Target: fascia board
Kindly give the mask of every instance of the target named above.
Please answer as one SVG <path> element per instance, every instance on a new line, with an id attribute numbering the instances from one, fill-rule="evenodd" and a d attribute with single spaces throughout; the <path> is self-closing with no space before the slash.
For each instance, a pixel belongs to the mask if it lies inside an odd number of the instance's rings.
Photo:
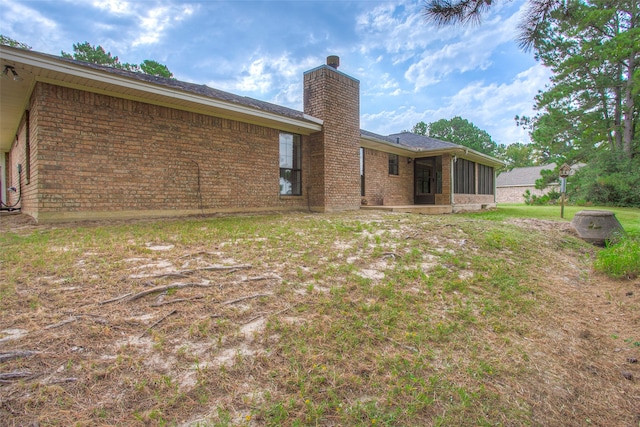
<path id="1" fill-rule="evenodd" d="M 448 149 L 427 150 L 419 148 L 400 146 L 394 143 L 366 136 L 361 136 L 360 141 L 362 147 L 369 148 L 384 152 L 415 158 L 428 157 L 448 154 L 457 156 L 491 166 L 497 167 L 504 166 L 504 162 L 471 149 L 457 147 Z"/>
<path id="2" fill-rule="evenodd" d="M 322 124 L 320 119 L 311 120 L 311 115 L 304 118 L 310 121 L 301 120 L 251 108 L 236 104 L 222 101 L 204 96 L 155 85 L 142 81 L 129 79 L 102 71 L 77 67 L 73 64 L 40 57 L 31 51 L 21 52 L 5 50 L 0 47 L 0 58 L 6 61 L 14 61 L 37 68 L 42 68 L 72 76 L 99 82 L 114 86 L 180 100 L 231 113 L 235 113 L 241 116 L 248 116 L 263 120 L 280 123 L 288 127 L 296 127 L 313 132 L 322 131 Z M 48 79 L 38 79 L 44 81 Z"/>

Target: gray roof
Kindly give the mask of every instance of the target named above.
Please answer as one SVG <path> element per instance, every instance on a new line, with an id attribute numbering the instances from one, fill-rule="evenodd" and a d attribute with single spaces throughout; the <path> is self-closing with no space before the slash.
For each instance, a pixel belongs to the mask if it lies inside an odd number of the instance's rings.
<path id="1" fill-rule="evenodd" d="M 41 54 L 59 60 L 66 61 L 73 64 L 90 68 L 106 72 L 123 77 L 180 90 L 199 95 L 264 111 L 284 116 L 302 120 L 307 120 L 303 112 L 263 101 L 248 97 L 236 95 L 231 93 L 212 88 L 205 85 L 190 83 L 182 81 L 172 78 L 168 78 L 146 74 L 141 72 L 134 72 L 122 69 L 90 63 L 73 59 L 47 54 Z"/>
<path id="2" fill-rule="evenodd" d="M 410 132 L 405 132 L 397 133 L 386 136 L 373 133 L 365 130 L 361 130 L 361 135 L 372 138 L 379 139 L 386 142 L 397 144 L 402 147 L 429 150 L 436 150 L 458 148 L 462 147 L 462 146 L 448 142 Z"/>
<path id="3" fill-rule="evenodd" d="M 496 187 L 513 186 L 534 186 L 536 180 L 541 178 L 541 170 L 552 170 L 556 168 L 556 166 L 553 162 L 552 164 L 538 166 L 515 168 L 510 171 L 504 172 L 499 175 L 496 180 Z"/>

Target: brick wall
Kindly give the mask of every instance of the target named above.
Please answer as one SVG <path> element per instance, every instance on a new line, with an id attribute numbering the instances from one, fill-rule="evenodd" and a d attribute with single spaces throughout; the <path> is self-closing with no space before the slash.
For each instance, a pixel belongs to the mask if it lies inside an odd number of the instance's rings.
<path id="1" fill-rule="evenodd" d="M 407 164 L 407 157 L 399 156 L 399 175 L 390 175 L 388 165 L 389 154 L 385 152 L 365 148 L 364 152 L 365 164 L 365 198 L 368 205 L 412 205 L 414 200 L 413 189 L 413 163 Z"/>
<path id="2" fill-rule="evenodd" d="M 496 199 L 498 203 L 524 203 L 524 199 L 523 195 L 528 189 L 532 195 L 541 196 L 545 194 L 550 191 L 549 189 L 541 190 L 536 189 L 535 186 L 515 186 L 511 187 L 498 187 L 496 190 Z"/>
<path id="3" fill-rule="evenodd" d="M 309 168 L 303 168 L 303 196 L 285 197 L 279 195 L 279 130 L 73 89 L 40 83 L 35 88 L 32 109 L 32 126 L 36 119 L 38 132 L 32 135 L 32 153 L 37 150 L 38 164 L 32 167 L 40 192 L 37 207 L 39 217 L 44 220 L 75 219 L 186 214 L 273 209 L 306 209 L 308 201 L 304 185 L 309 179 Z M 303 166 L 309 158 L 309 142 L 307 137 L 302 137 Z"/>
<path id="4" fill-rule="evenodd" d="M 311 172 L 313 176 L 311 183 L 311 204 L 314 209 L 324 211 L 337 211 L 358 209 L 360 205 L 359 145 L 359 82 L 331 67 L 325 65 L 304 73 L 304 112 L 324 121 L 322 133 L 312 135 L 312 158 Z"/>
<path id="5" fill-rule="evenodd" d="M 14 205 L 20 200 L 16 207 L 20 207 L 22 212 L 35 217 L 37 210 L 38 168 L 37 170 L 38 157 L 33 143 L 34 137 L 37 137 L 37 127 L 35 124 L 34 116 L 25 112 L 20 122 L 14 142 L 11 149 L 6 158 L 6 171 L 5 176 L 6 184 L 5 188 L 15 187 L 18 192 L 6 191 L 7 200 L 4 202 L 8 205 Z M 18 165 L 20 165 L 21 173 L 18 172 Z"/>

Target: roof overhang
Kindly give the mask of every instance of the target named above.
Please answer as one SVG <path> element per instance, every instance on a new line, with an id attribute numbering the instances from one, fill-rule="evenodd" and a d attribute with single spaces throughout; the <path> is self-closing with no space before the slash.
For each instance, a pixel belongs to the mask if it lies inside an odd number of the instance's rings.
<path id="1" fill-rule="evenodd" d="M 7 77 L 0 79 L 0 153 L 9 151 L 24 112 L 28 107 L 30 96 L 37 82 L 43 82 L 131 100 L 254 124 L 300 134 L 307 135 L 322 130 L 322 120 L 306 115 L 301 119 L 282 115 L 173 88 L 118 75 L 103 70 L 91 68 L 51 56 L 32 51 L 0 45 L 0 73 L 7 66 L 13 67 L 20 78 L 19 82 L 14 80 L 10 71 Z"/>
<path id="2" fill-rule="evenodd" d="M 494 167 L 500 167 L 504 166 L 504 162 L 492 157 L 463 146 L 457 146 L 449 148 L 437 149 L 427 149 L 404 146 L 399 144 L 366 135 L 361 135 L 360 140 L 361 147 L 368 148 L 375 150 L 412 158 L 418 158 L 438 156 L 446 154 L 470 160 L 479 163 Z"/>

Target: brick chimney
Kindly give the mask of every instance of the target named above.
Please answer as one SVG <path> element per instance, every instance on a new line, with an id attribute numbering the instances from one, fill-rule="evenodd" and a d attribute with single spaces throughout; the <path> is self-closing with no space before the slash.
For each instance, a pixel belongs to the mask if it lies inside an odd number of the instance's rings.
<path id="1" fill-rule="evenodd" d="M 360 126 L 359 81 L 337 70 L 340 62 L 338 56 L 328 56 L 326 64 L 304 73 L 304 113 L 323 120 L 323 130 L 310 136 L 311 163 L 309 197 L 311 209 L 328 212 L 360 209 L 360 187 L 359 150 Z"/>

